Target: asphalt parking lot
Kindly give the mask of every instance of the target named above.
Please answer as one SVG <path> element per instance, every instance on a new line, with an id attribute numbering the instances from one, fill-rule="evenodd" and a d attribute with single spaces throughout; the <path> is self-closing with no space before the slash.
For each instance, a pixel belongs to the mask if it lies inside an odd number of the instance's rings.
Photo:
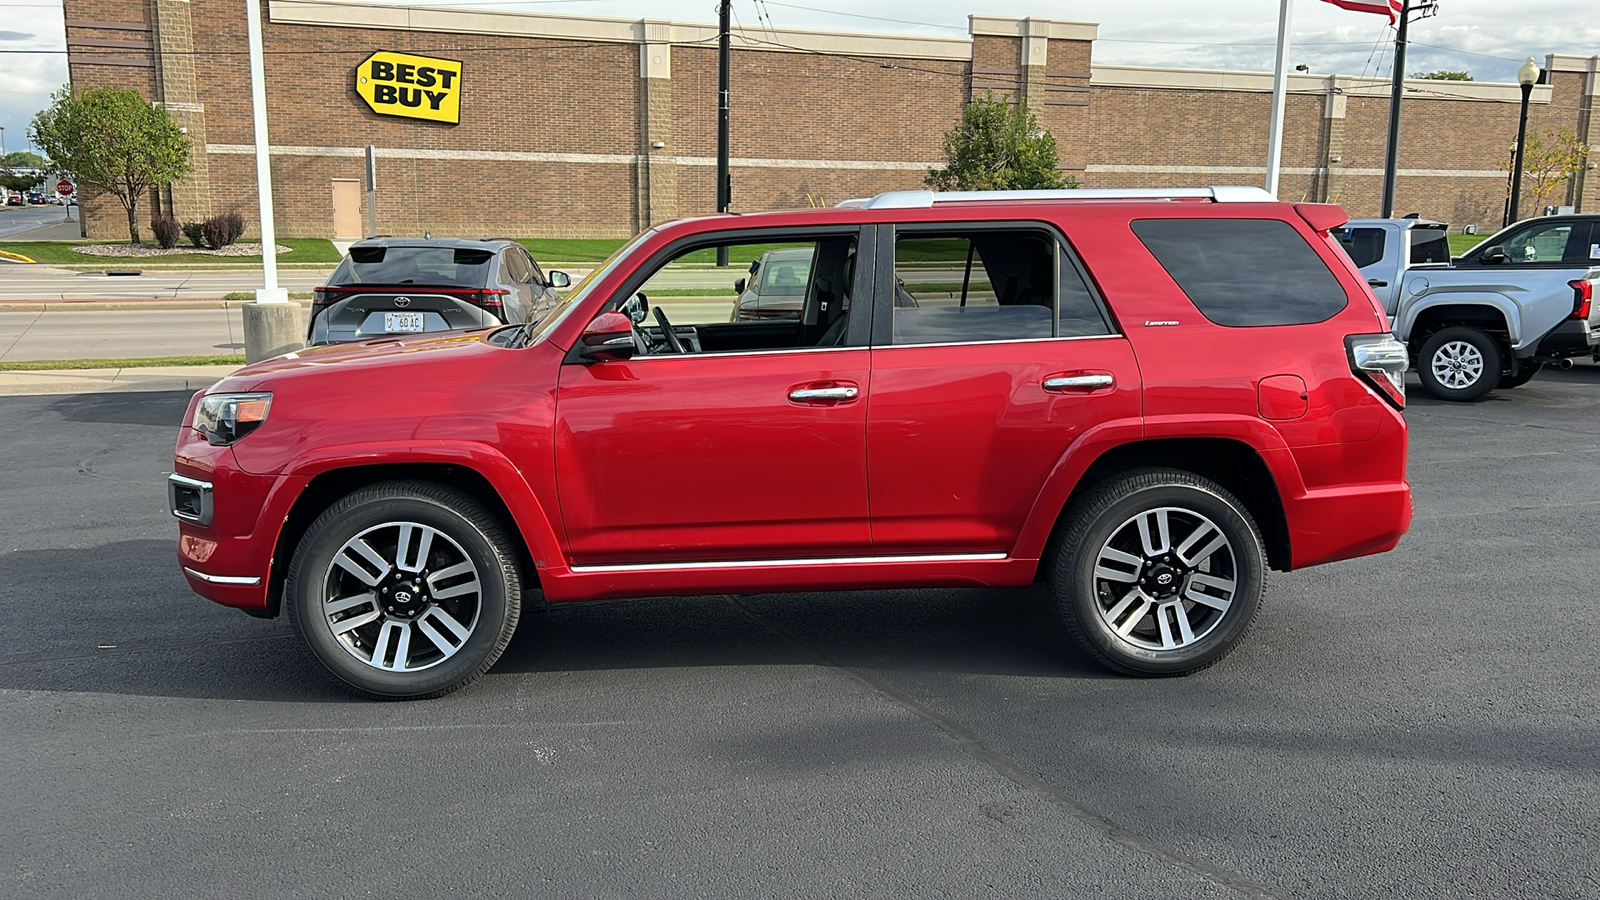
<path id="1" fill-rule="evenodd" d="M 1600 367 L 1581 366 L 1467 406 L 1432 402 L 1413 386 L 1410 418 L 1417 521 L 1395 553 L 1274 577 L 1253 635 L 1219 667 L 1183 680 L 1144 681 L 1108 676 L 1078 655 L 1052 623 L 1039 592 L 955 590 L 691 598 L 567 607 L 529 618 L 495 671 L 442 701 L 359 703 L 338 692 L 279 620 L 256 621 L 191 595 L 177 571 L 163 485 L 184 394 L 0 397 L 0 631 L 0 894 L 25 898 L 417 895 L 595 897 L 1597 897 L 1600 887 L 1600 705 L 1596 563 L 1600 532 Z"/>

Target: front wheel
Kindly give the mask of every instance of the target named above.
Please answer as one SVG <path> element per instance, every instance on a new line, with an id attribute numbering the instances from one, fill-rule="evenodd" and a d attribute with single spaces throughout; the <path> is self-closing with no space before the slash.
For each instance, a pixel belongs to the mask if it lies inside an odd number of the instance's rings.
<path id="1" fill-rule="evenodd" d="M 299 543 L 289 568 L 284 589 L 289 618 L 315 657 L 339 679 L 357 692 L 376 698 L 427 698 L 449 693 L 477 678 L 499 658 L 514 632 L 520 615 L 521 584 L 513 545 L 499 521 L 468 495 L 436 483 L 395 481 L 377 484 L 357 491 L 336 502 L 313 523 Z"/>
<path id="2" fill-rule="evenodd" d="M 1422 346 L 1417 363 L 1419 378 L 1424 389 L 1437 398 L 1448 401 L 1469 402 L 1482 398 L 1500 383 L 1503 356 L 1497 342 L 1481 330 L 1468 326 L 1455 326 L 1441 330 L 1427 339 Z"/>
<path id="3" fill-rule="evenodd" d="M 1143 676 L 1185 675 L 1212 665 L 1228 654 L 1247 633 L 1260 603 L 1265 567 L 1262 537 L 1244 506 L 1219 485 L 1190 473 L 1163 468 L 1125 472 L 1092 489 L 1069 511 L 1069 526 L 1060 544 L 1051 581 L 1059 617 L 1078 644 L 1105 667 L 1127 674 Z"/>

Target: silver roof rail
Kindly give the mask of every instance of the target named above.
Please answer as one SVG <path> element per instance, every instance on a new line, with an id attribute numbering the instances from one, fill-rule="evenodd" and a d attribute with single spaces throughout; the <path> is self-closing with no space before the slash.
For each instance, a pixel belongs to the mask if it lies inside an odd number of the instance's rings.
<path id="1" fill-rule="evenodd" d="M 1214 186 L 1202 188 L 1132 188 L 952 192 L 914 191 L 898 191 L 881 193 L 873 197 L 847 200 L 836 205 L 842 208 L 879 209 L 929 208 L 938 203 L 955 202 L 1073 200 L 1208 200 L 1215 202 L 1275 202 L 1276 198 L 1262 188 L 1242 186 Z"/>

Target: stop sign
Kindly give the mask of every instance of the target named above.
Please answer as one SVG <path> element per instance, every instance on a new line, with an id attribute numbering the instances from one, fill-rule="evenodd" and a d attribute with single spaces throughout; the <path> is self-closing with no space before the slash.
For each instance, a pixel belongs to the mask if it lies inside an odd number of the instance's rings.
<path id="1" fill-rule="evenodd" d="M 74 185 L 69 181 L 64 179 L 57 182 L 56 189 L 59 194 L 64 196 L 72 194 L 74 190 Z"/>

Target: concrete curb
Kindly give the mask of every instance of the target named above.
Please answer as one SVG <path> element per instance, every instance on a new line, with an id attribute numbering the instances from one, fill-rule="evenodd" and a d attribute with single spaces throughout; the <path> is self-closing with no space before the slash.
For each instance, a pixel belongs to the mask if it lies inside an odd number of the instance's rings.
<path id="1" fill-rule="evenodd" d="M 0 396 L 78 394 L 85 393 L 198 390 L 208 387 L 237 369 L 232 366 L 167 366 L 112 369 L 97 369 L 0 372 Z"/>

